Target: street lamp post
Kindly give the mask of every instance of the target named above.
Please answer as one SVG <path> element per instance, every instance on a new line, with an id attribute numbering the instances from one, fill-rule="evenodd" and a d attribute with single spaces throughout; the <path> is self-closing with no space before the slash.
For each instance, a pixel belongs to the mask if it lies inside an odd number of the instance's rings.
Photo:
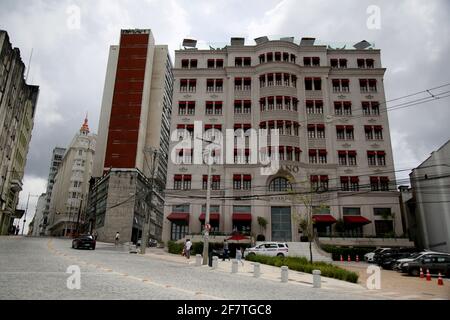
<path id="1" fill-rule="evenodd" d="M 21 234 L 22 235 L 24 234 L 24 230 L 26 219 L 28 209 L 29 201 L 29 200 L 31 196 L 34 197 L 39 197 L 39 195 L 31 195 L 29 192 L 28 195 L 26 207 L 25 211 L 24 216 L 23 224 Z"/>

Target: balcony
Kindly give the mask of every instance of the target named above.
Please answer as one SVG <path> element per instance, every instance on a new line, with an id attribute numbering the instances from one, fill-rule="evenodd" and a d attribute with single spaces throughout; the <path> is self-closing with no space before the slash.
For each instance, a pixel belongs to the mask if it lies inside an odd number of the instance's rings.
<path id="1" fill-rule="evenodd" d="M 268 86 L 260 88 L 260 95 L 261 97 L 272 96 L 284 96 L 297 97 L 297 88 L 293 87 L 277 86 Z"/>
<path id="2" fill-rule="evenodd" d="M 17 178 L 13 178 L 11 181 L 11 185 L 10 187 L 13 192 L 18 192 L 22 191 L 23 184 L 21 180 Z"/>

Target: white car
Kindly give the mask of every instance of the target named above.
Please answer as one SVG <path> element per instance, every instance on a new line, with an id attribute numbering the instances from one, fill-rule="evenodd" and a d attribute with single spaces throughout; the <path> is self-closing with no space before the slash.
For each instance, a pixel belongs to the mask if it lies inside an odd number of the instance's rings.
<path id="1" fill-rule="evenodd" d="M 379 248 L 374 251 L 366 254 L 364 256 L 364 260 L 367 262 L 374 262 L 374 258 L 375 254 L 381 253 L 386 250 L 391 248 Z"/>
<path id="2" fill-rule="evenodd" d="M 283 256 L 281 257 L 287 256 L 289 251 L 287 243 L 279 242 L 264 242 L 266 243 L 259 244 L 251 248 L 247 248 L 244 252 L 244 257 L 245 257 L 258 254 L 259 255 L 274 256 Z"/>

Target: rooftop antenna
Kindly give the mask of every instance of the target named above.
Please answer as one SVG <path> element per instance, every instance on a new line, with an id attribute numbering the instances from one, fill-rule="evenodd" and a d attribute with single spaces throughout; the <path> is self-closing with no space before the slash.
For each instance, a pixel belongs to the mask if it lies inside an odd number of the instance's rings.
<path id="1" fill-rule="evenodd" d="M 33 47 L 31 50 L 29 61 L 26 75 L 25 81 L 26 83 L 29 75 L 29 73 L 31 66 L 31 61 L 33 53 Z"/>

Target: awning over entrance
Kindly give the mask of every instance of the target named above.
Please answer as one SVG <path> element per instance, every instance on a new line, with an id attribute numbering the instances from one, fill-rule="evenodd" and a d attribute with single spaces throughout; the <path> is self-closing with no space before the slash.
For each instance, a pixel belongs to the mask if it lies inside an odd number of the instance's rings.
<path id="1" fill-rule="evenodd" d="M 184 221 L 189 222 L 189 213 L 171 213 L 168 217 L 167 215 L 167 219 L 173 222 L 176 221 Z"/>
<path id="2" fill-rule="evenodd" d="M 329 223 L 331 224 L 337 222 L 337 220 L 331 215 L 313 215 L 313 220 L 317 223 Z"/>
<path id="3" fill-rule="evenodd" d="M 218 213 L 210 213 L 210 221 L 219 221 L 220 219 L 220 214 Z M 202 221 L 204 221 L 206 217 L 206 215 L 207 214 L 203 213 L 199 216 L 199 220 Z"/>
<path id="4" fill-rule="evenodd" d="M 235 221 L 252 221 L 252 215 L 250 213 L 246 214 L 240 213 L 233 213 L 232 220 Z"/>
<path id="5" fill-rule="evenodd" d="M 364 217 L 360 216 L 344 216 L 344 222 L 350 224 L 368 224 L 372 222 L 368 219 Z"/>

